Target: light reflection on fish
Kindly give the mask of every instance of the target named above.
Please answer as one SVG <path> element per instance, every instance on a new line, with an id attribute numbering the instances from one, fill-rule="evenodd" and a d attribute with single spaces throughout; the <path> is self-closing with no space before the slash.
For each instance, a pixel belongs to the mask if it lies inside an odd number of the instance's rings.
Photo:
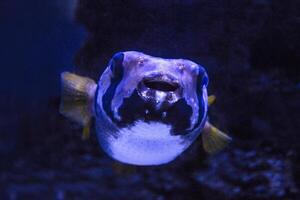
<path id="1" fill-rule="evenodd" d="M 97 85 L 93 80 L 67 72 L 62 73 L 62 102 L 60 108 L 60 113 L 84 125 L 83 137 L 88 137 L 91 118 L 95 117 L 96 130 L 99 141 L 104 151 L 113 158 L 124 163 L 139 165 L 157 165 L 167 163 L 173 160 L 192 144 L 195 139 L 202 133 L 203 148 L 210 153 L 218 151 L 227 144 L 230 138 L 210 124 L 207 120 L 207 112 L 209 101 L 207 93 L 208 77 L 203 67 L 189 60 L 183 59 L 166 59 L 150 56 L 136 51 L 128 51 L 115 54 L 100 78 Z"/>

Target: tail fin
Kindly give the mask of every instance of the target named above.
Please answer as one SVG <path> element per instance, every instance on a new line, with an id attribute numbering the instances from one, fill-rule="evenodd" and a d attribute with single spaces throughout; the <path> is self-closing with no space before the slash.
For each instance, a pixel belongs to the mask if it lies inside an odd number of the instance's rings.
<path id="1" fill-rule="evenodd" d="M 92 115 L 92 104 L 97 86 L 93 80 L 89 78 L 76 75 L 69 72 L 63 72 L 61 75 L 62 90 L 62 94 L 60 108 L 60 113 L 70 119 L 80 124 L 84 127 L 82 136 L 84 140 L 89 137 L 89 128 Z"/>
<path id="2" fill-rule="evenodd" d="M 232 141 L 231 137 L 230 137 L 212 125 L 208 122 L 206 122 L 202 135 L 202 137 L 203 147 L 205 151 L 211 154 L 215 153 L 221 150 L 226 147 L 226 145 L 230 143 Z"/>

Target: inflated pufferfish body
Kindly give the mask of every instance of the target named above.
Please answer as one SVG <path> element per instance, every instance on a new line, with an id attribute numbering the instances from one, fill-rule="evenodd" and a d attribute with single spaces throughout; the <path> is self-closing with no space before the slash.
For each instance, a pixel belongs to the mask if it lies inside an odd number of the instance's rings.
<path id="1" fill-rule="evenodd" d="M 203 136 L 204 148 L 210 152 L 216 151 L 225 145 L 230 138 L 213 127 L 207 120 L 208 97 L 207 93 L 208 75 L 203 67 L 189 60 L 181 59 L 164 59 L 147 55 L 140 52 L 129 51 L 115 54 L 101 76 L 97 86 L 91 79 L 82 77 L 66 72 L 62 73 L 63 91 L 63 98 L 61 106 L 61 113 L 85 126 L 83 133 L 87 134 L 91 116 L 95 117 L 96 130 L 100 144 L 105 152 L 113 158 L 124 163 L 139 165 L 157 165 L 169 162 L 174 159 L 190 146 L 200 133 L 204 130 Z"/>

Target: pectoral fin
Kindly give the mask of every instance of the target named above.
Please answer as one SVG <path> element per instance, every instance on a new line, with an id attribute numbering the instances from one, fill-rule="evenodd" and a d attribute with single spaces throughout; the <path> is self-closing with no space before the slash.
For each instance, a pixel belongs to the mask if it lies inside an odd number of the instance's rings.
<path id="1" fill-rule="evenodd" d="M 212 95 L 208 96 L 208 105 L 212 105 L 215 101 L 216 100 L 216 96 L 215 95 Z"/>
<path id="2" fill-rule="evenodd" d="M 82 140 L 84 140 L 89 139 L 90 135 L 90 121 L 86 123 L 83 128 L 82 136 Z"/>
<path id="3" fill-rule="evenodd" d="M 230 137 L 215 127 L 208 122 L 207 121 L 203 130 L 202 137 L 203 147 L 205 151 L 211 154 L 215 153 L 221 150 L 232 140 L 231 137 Z"/>
<path id="4" fill-rule="evenodd" d="M 86 77 L 82 77 L 68 72 L 64 72 L 61 74 L 62 90 L 62 95 L 60 107 L 60 113 L 70 119 L 78 123 L 83 126 L 83 133 L 82 138 L 85 139 L 89 137 L 89 133 L 90 123 L 92 115 L 92 109 L 91 107 L 93 100 L 96 88 L 96 84 L 93 80 Z"/>

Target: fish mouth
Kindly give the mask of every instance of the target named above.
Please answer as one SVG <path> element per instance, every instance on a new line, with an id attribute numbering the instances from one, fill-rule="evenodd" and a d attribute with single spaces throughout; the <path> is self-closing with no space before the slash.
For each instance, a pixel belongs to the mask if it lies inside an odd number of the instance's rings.
<path id="1" fill-rule="evenodd" d="M 143 78 L 141 82 L 148 88 L 154 90 L 156 90 L 166 92 L 173 92 L 180 88 L 180 85 L 178 80 L 174 77 L 168 74 L 151 74 L 153 75 L 149 75 Z"/>
<path id="2" fill-rule="evenodd" d="M 175 91 L 180 87 L 178 83 L 176 82 L 171 81 L 160 78 L 154 78 L 156 79 L 150 78 L 144 78 L 142 81 L 145 86 L 146 87 L 150 89 L 155 90 L 166 92 L 170 92 Z"/>
<path id="3" fill-rule="evenodd" d="M 172 103 L 176 102 L 181 96 L 182 92 L 182 88 L 178 80 L 174 77 L 168 74 L 153 74 L 145 77 L 139 82 L 138 87 L 137 86 L 139 96 L 143 99 L 147 101 L 152 100 L 157 103 L 165 102 Z"/>

